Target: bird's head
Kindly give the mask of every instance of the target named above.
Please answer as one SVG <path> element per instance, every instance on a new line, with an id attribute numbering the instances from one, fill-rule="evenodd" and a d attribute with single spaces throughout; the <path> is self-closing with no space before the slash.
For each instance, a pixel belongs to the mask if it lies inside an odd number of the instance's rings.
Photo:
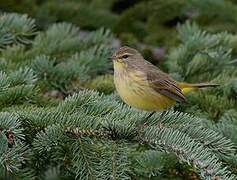
<path id="1" fill-rule="evenodd" d="M 143 59 L 142 55 L 136 50 L 132 48 L 125 46 L 123 47 L 122 47 L 118 49 L 113 53 L 112 58 L 113 62 L 116 63 L 126 64 L 135 63 L 141 59 Z"/>

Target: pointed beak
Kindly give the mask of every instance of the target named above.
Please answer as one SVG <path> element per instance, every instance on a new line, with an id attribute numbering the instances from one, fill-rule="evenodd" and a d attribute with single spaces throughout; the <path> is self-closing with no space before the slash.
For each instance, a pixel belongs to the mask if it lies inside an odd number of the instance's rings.
<path id="1" fill-rule="evenodd" d="M 116 56 L 112 55 L 112 56 L 108 58 L 113 61 L 116 60 Z"/>

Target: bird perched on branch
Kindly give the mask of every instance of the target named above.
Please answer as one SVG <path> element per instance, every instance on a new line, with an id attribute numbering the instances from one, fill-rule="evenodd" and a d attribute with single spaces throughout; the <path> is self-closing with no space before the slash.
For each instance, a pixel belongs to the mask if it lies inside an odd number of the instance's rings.
<path id="1" fill-rule="evenodd" d="M 181 82 L 177 82 L 174 80 L 167 74 L 161 71 L 160 69 L 144 59 L 142 55 L 136 50 L 132 48 L 128 47 L 121 47 L 113 53 L 112 57 L 114 69 L 114 81 L 116 89 L 118 93 L 124 102 L 129 105 L 136 108 L 148 111 L 158 111 L 165 110 L 173 105 L 177 102 L 182 102 L 186 100 L 184 94 L 190 91 L 206 87 L 214 87 L 218 84 L 204 83 L 196 84 L 192 84 Z"/>

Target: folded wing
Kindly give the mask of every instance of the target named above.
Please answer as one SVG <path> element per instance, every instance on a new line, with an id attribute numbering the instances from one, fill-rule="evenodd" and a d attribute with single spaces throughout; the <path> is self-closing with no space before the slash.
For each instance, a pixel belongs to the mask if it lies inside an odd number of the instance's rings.
<path id="1" fill-rule="evenodd" d="M 159 93 L 172 99 L 176 101 L 181 102 L 185 101 L 185 98 L 181 90 L 178 86 L 175 81 L 170 78 L 167 74 L 161 71 L 159 71 L 157 67 L 153 65 L 148 63 L 147 66 L 147 79 L 151 87 L 152 88 Z"/>

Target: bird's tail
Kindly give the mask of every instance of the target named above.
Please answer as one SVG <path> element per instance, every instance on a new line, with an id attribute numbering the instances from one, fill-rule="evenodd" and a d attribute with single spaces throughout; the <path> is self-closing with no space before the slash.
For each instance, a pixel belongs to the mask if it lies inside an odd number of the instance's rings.
<path id="1" fill-rule="evenodd" d="M 220 85 L 213 83 L 202 83 L 192 84 L 180 82 L 181 83 L 178 83 L 179 88 L 181 89 L 184 94 L 188 93 L 188 92 L 197 90 L 201 88 L 212 87 L 216 87 Z"/>

